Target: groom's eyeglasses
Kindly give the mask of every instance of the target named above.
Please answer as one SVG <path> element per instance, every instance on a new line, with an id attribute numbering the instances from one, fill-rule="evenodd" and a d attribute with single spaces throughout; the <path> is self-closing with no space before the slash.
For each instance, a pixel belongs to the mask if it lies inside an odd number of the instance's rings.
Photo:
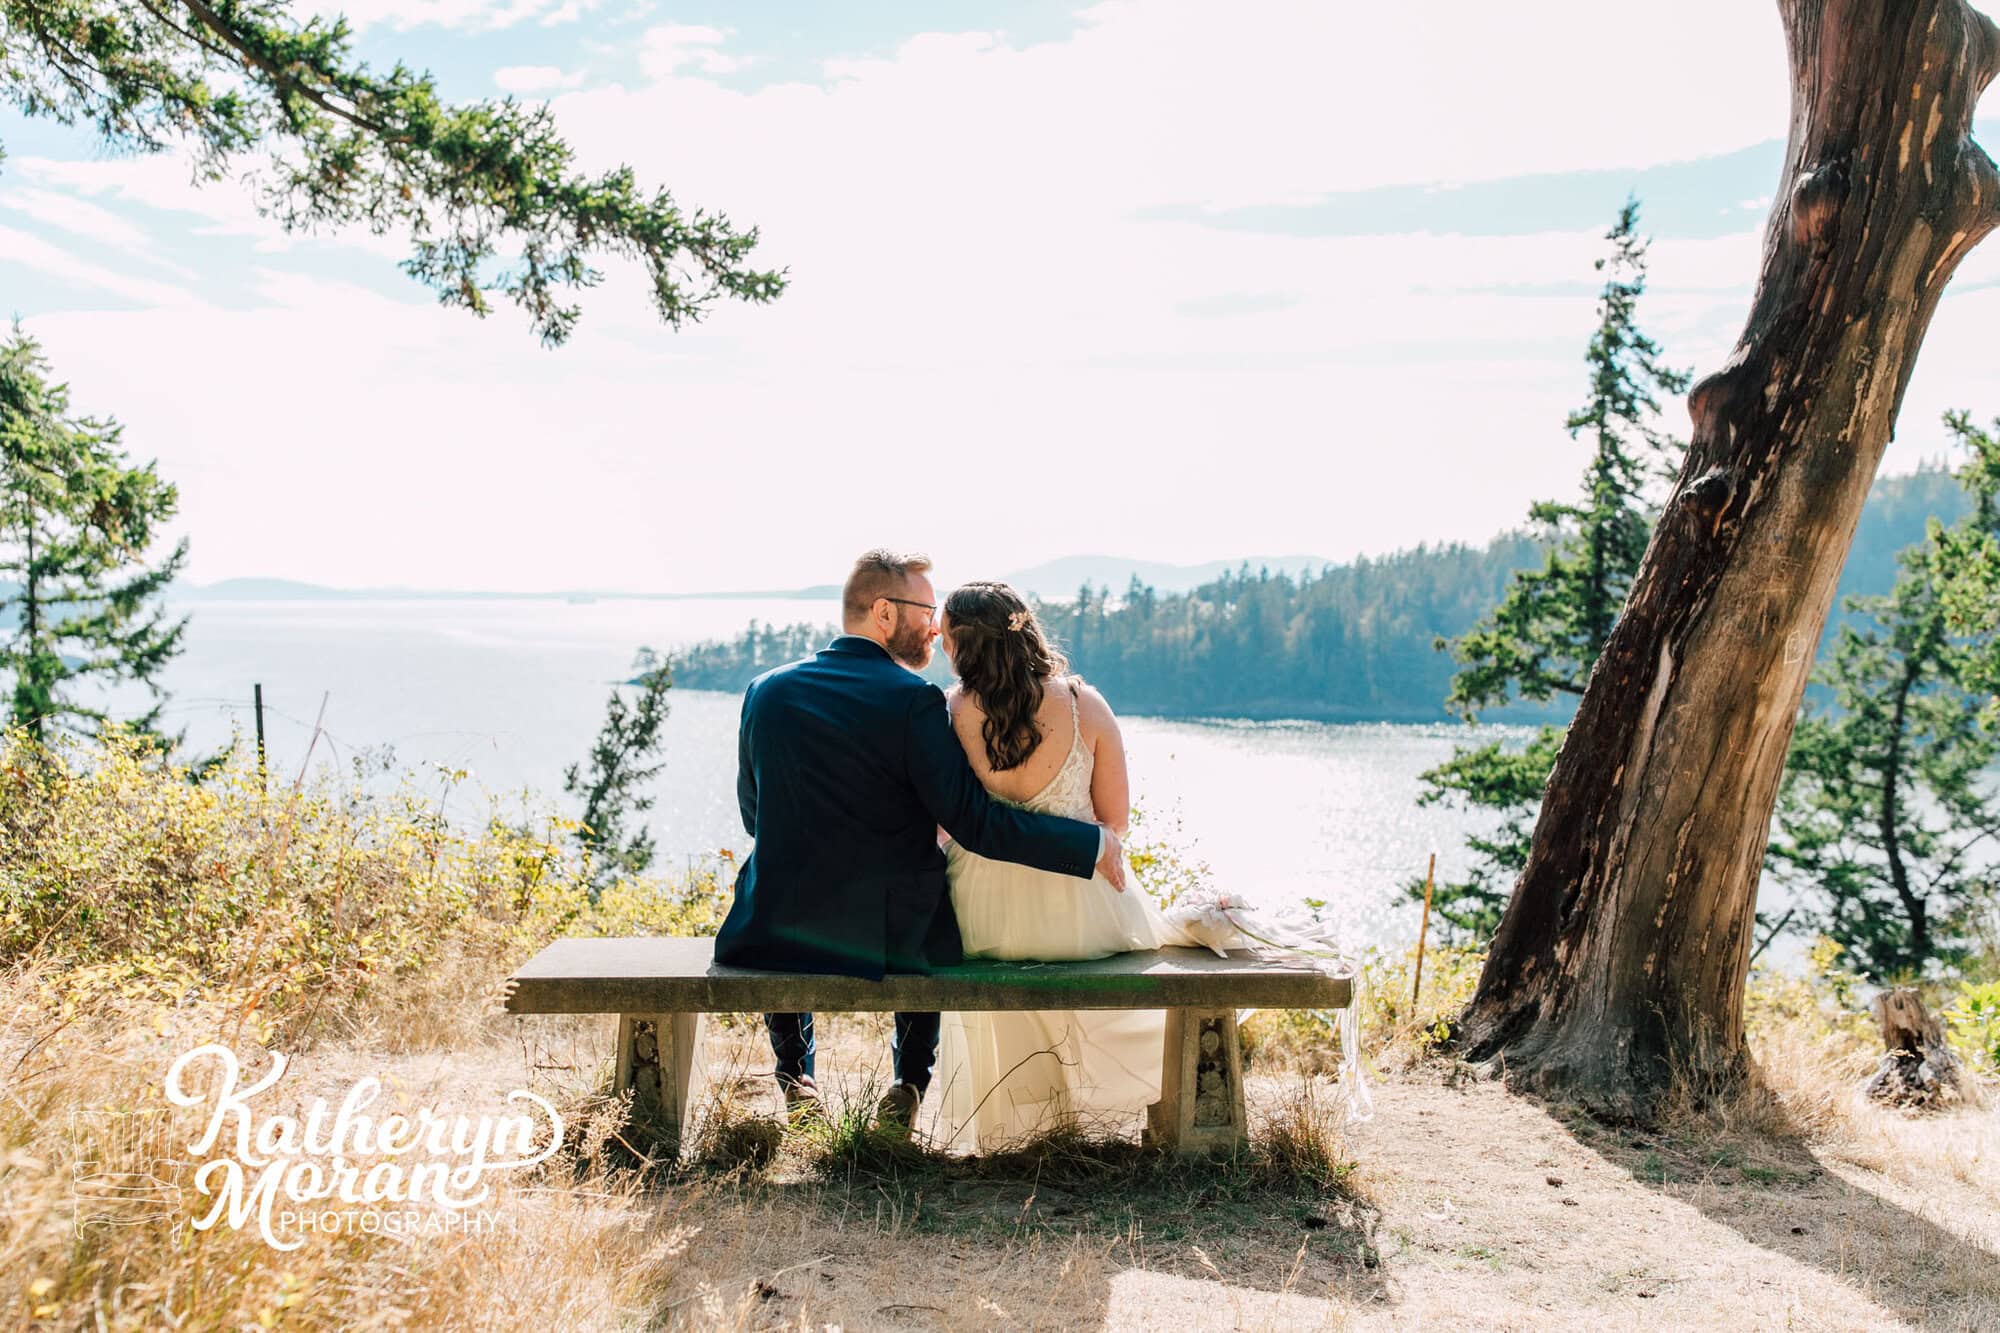
<path id="1" fill-rule="evenodd" d="M 912 600 L 893 597 L 885 597 L 880 600 L 886 600 L 893 603 L 915 607 L 923 610 L 929 615 L 934 614 L 937 609 L 936 605 Z"/>

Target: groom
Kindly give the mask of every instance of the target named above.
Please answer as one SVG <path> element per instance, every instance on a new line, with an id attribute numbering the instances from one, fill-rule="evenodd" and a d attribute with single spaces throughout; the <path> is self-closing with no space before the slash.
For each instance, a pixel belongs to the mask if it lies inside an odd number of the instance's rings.
<path id="1" fill-rule="evenodd" d="M 959 928 L 948 896 L 938 826 L 974 853 L 1087 879 L 1097 869 L 1122 890 L 1125 873 L 1119 839 L 1109 828 L 1017 809 L 991 799 L 972 771 L 950 725 L 942 692 L 917 674 L 931 659 L 936 607 L 927 558 L 877 549 L 859 556 L 843 588 L 843 633 L 816 656 L 764 673 L 746 691 L 739 734 L 738 802 L 754 846 L 736 878 L 733 902 L 716 939 L 715 960 L 726 965 L 880 978 L 887 972 L 921 972 L 962 961 Z M 941 1024 L 937 1013 L 897 1013 L 893 1053 L 896 1082 L 877 1107 L 880 1121 L 907 1133 L 931 1076 Z M 765 1014 L 781 1086 L 795 1115 L 817 1105 L 812 1014 Z"/>

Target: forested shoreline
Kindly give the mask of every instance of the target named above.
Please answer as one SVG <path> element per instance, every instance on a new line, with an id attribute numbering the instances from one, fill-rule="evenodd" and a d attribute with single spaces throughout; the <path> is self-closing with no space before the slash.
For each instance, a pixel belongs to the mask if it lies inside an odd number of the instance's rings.
<path id="1" fill-rule="evenodd" d="M 1546 545 L 1533 534 L 1515 530 L 1482 546 L 1432 545 L 1335 566 L 1299 578 L 1244 568 L 1185 593 L 1162 593 L 1136 582 L 1121 591 L 1088 586 L 1070 601 L 1041 603 L 1041 614 L 1078 671 L 1093 681 L 1127 714 L 1360 722 L 1452 721 L 1444 703 L 1456 667 L 1435 642 L 1465 634 L 1497 602 L 1514 573 L 1540 564 Z M 1840 597 L 1886 593 L 1896 578 L 1896 552 L 1923 538 L 1929 517 L 1948 523 L 1963 513 L 1967 501 L 1947 470 L 1929 465 L 1913 473 L 1879 478 L 1864 511 L 1840 586 Z M 835 630 L 831 623 L 779 626 L 754 622 L 735 638 L 701 643 L 672 655 L 673 682 L 680 688 L 739 691 L 759 672 L 817 651 Z M 1516 704 L 1486 715 L 1492 721 L 1533 722 L 1567 717 L 1565 705 Z"/>

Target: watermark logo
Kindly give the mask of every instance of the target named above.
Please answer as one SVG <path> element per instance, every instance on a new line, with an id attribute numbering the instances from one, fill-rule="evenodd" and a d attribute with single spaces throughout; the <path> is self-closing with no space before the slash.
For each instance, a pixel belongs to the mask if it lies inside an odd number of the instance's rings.
<path id="1" fill-rule="evenodd" d="M 204 1131 L 186 1146 L 196 1162 L 192 1186 L 208 1207 L 192 1224 L 199 1231 L 223 1225 L 240 1230 L 253 1220 L 266 1243 L 283 1252 L 299 1248 L 308 1232 L 355 1231 L 409 1234 L 496 1228 L 496 1218 L 479 1210 L 492 1198 L 492 1175 L 539 1165 L 558 1150 L 564 1133 L 560 1116 L 544 1098 L 522 1089 L 510 1092 L 506 1099 L 527 1109 L 505 1115 L 442 1115 L 429 1107 L 378 1115 L 369 1111 L 381 1094 L 381 1081 L 371 1076 L 356 1080 L 336 1107 L 317 1097 L 298 1115 L 260 1112 L 252 1103 L 275 1087 L 288 1065 L 278 1054 L 266 1075 L 248 1084 L 234 1051 L 209 1043 L 177 1058 L 165 1078 L 164 1094 L 175 1106 L 208 1108 Z"/>

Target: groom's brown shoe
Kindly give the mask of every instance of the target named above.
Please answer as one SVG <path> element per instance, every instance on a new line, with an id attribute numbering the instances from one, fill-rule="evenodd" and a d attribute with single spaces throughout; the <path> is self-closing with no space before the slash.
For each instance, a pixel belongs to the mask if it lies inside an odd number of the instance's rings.
<path id="1" fill-rule="evenodd" d="M 904 1082 L 896 1082 L 879 1100 L 876 1109 L 875 1128 L 878 1133 L 897 1138 L 908 1138 L 913 1130 L 922 1094 L 915 1086 Z"/>
<path id="2" fill-rule="evenodd" d="M 791 1123 L 798 1124 L 813 1120 L 825 1120 L 825 1110 L 817 1084 L 810 1075 L 803 1075 L 785 1085 L 785 1099 L 787 1115 Z"/>

